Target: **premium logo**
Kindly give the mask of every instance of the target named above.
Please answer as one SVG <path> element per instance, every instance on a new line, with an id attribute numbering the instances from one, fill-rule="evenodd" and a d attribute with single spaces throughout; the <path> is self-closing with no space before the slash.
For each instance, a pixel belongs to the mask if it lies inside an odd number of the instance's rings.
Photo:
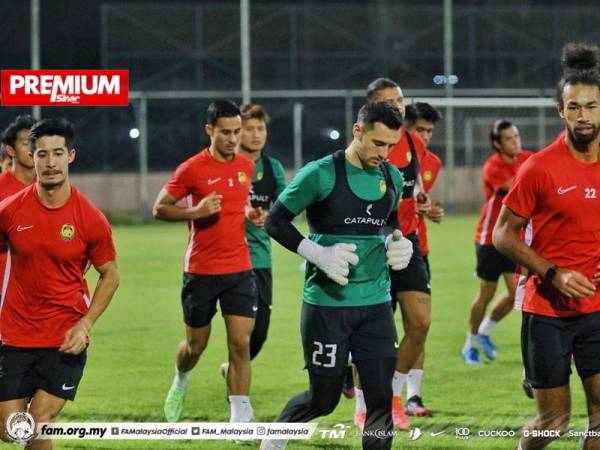
<path id="1" fill-rule="evenodd" d="M 30 106 L 34 105 L 47 106 L 127 106 L 129 102 L 128 95 L 128 70 L 1 70 L 1 105 L 6 106 Z"/>

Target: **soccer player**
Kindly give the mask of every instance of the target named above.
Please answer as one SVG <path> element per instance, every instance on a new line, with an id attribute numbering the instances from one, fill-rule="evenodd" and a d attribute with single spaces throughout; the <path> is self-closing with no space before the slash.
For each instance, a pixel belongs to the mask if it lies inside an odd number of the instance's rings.
<path id="1" fill-rule="evenodd" d="M 190 374 L 208 344 L 212 319 L 215 314 L 218 300 L 226 324 L 229 361 L 227 380 L 232 422 L 249 422 L 254 417 L 249 398 L 250 374 L 249 342 L 254 325 L 257 308 L 257 291 L 245 235 L 245 222 L 247 215 L 259 225 L 264 222 L 265 214 L 245 209 L 254 173 L 254 162 L 236 154 L 242 122 L 240 108 L 231 100 L 217 100 L 208 106 L 205 130 L 210 139 L 210 146 L 178 166 L 174 174 L 158 195 L 153 210 L 154 217 L 161 220 L 188 222 L 190 232 L 188 248 L 185 252 L 183 282 L 181 297 L 186 334 L 185 339 L 178 344 L 176 352 L 176 373 L 164 405 L 165 418 L 171 422 L 177 421 L 181 414 L 185 395 L 190 379 Z M 175 204 L 185 198 L 185 206 Z"/>
<path id="2" fill-rule="evenodd" d="M 10 169 L 3 171 L 0 175 L 0 201 L 20 191 L 34 182 L 35 178 L 35 169 L 32 156 L 29 145 L 29 134 L 30 130 L 36 121 L 30 116 L 17 116 L 15 120 L 2 132 L 2 143 L 6 154 L 11 162 Z M 7 252 L 0 252 L 0 277 L 4 274 Z"/>
<path id="3" fill-rule="evenodd" d="M 267 139 L 267 128 L 270 118 L 265 109 L 261 105 L 251 104 L 241 105 L 242 127 L 240 137 L 239 154 L 255 162 L 255 170 L 250 191 L 250 202 L 252 207 L 267 212 L 286 186 L 285 170 L 278 160 L 265 154 L 264 149 Z M 261 349 L 266 340 L 270 321 L 272 300 L 272 278 L 271 241 L 263 227 L 257 227 L 252 221 L 246 219 L 246 237 L 249 246 L 251 259 L 257 287 L 258 299 L 255 324 L 250 341 L 250 360 L 254 359 Z M 221 371 L 226 379 L 229 363 L 224 363 L 221 367 Z"/>
<path id="4" fill-rule="evenodd" d="M 485 198 L 475 236 L 477 267 L 476 271 L 479 279 L 479 291 L 470 308 L 469 323 L 466 340 L 461 352 L 463 359 L 467 364 L 476 365 L 482 364 L 478 348 L 479 343 L 484 354 L 491 360 L 496 359 L 496 348 L 491 339 L 491 334 L 498 322 L 512 310 L 515 291 L 515 262 L 498 252 L 492 243 L 492 233 L 504 199 L 519 169 L 532 153 L 522 149 L 519 131 L 509 120 L 499 119 L 494 123 L 490 132 L 490 139 L 494 154 L 488 158 L 483 167 L 483 187 Z M 498 297 L 489 316 L 484 319 L 485 311 L 495 294 L 500 276 L 504 278 L 507 290 Z"/>
<path id="5" fill-rule="evenodd" d="M 36 123 L 30 131 L 30 143 L 38 181 L 0 203 L 0 246 L 9 248 L 10 253 L 4 280 L 0 319 L 1 338 L 0 355 L 0 437 L 6 441 L 5 426 L 7 417 L 14 412 L 29 410 L 36 422 L 52 422 L 65 405 L 66 400 L 74 400 L 84 369 L 90 331 L 109 304 L 119 282 L 110 225 L 102 213 L 69 182 L 69 166 L 75 159 L 73 127 L 66 120 L 48 119 Z M 84 274 L 91 263 L 101 275 L 91 300 Z M 34 450 L 51 449 L 52 445 L 50 440 L 33 440 L 27 447 Z"/>
<path id="6" fill-rule="evenodd" d="M 397 109 L 388 103 L 363 105 L 353 128 L 353 139 L 347 148 L 306 165 L 282 193 L 269 214 L 266 225 L 267 232 L 284 247 L 303 256 L 307 261 L 302 310 L 301 330 L 305 361 L 309 376 L 309 389 L 292 398 L 278 417 L 277 422 L 305 422 L 333 411 L 339 401 L 344 381 L 349 351 L 360 374 L 367 406 L 367 415 L 362 448 L 389 449 L 392 443 L 391 386 L 398 344 L 393 314 L 390 304 L 388 264 L 396 271 L 405 268 L 412 253 L 412 243 L 405 238 L 393 241 L 391 233 L 398 226 L 396 210 L 403 182 L 400 172 L 384 160 L 399 139 L 402 119 Z M 293 218 L 305 210 L 310 230 L 309 238 L 304 238 L 292 224 Z M 286 442 L 264 440 L 261 449 L 285 449 Z"/>
<path id="7" fill-rule="evenodd" d="M 522 313 L 521 346 L 527 381 L 534 387 L 537 415 L 526 424 L 518 449 L 542 449 L 567 429 L 570 415 L 571 401 L 569 382 L 572 356 L 583 384 L 587 403 L 588 429 L 597 434 L 583 441 L 583 449 L 600 449 L 600 365 L 600 273 L 599 269 L 600 249 L 600 48 L 583 44 L 567 44 L 563 50 L 564 72 L 557 89 L 558 113 L 565 123 L 567 133 L 529 159 L 520 170 L 505 199 L 493 235 L 493 242 L 497 249 L 520 265 L 515 305 Z M 525 228 L 525 241 L 521 239 L 521 231 Z"/>
<path id="8" fill-rule="evenodd" d="M 422 187 L 422 181 L 419 175 L 419 164 L 418 155 L 425 153 L 425 145 L 420 136 L 403 127 L 400 139 L 389 154 L 388 160 L 402 172 L 404 181 L 402 200 L 398 209 L 398 218 L 402 234 L 413 243 L 413 254 L 408 267 L 402 271 L 390 271 L 392 300 L 395 309 L 397 303 L 402 311 L 404 334 L 399 346 L 397 363 L 393 381 L 393 398 L 392 411 L 395 428 L 408 430 L 410 426 L 401 399 L 401 394 L 411 368 L 419 370 L 418 361 L 424 347 L 431 320 L 431 292 L 426 268 L 417 233 L 417 213 L 426 214 L 431 210 L 431 202 Z M 404 117 L 405 109 L 403 93 L 399 85 L 389 78 L 378 78 L 368 85 L 367 92 L 368 103 L 387 102 L 395 106 Z M 355 423 L 361 428 L 364 415 L 364 405 L 361 391 L 356 389 Z M 426 410 L 422 402 L 418 406 Z"/>
<path id="9" fill-rule="evenodd" d="M 441 120 L 441 113 L 434 107 L 427 103 L 419 102 L 405 106 L 405 121 L 404 126 L 421 137 L 427 146 L 431 140 L 436 123 Z M 432 416 L 431 411 L 424 407 L 421 395 L 421 387 L 424 371 L 424 351 L 422 351 L 416 362 L 410 370 L 406 381 L 407 391 L 405 411 L 409 416 Z M 431 282 L 431 272 L 428 258 L 429 252 L 427 233 L 426 218 L 438 224 L 443 220 L 444 210 L 440 203 L 433 203 L 429 211 L 426 211 L 422 214 L 417 214 L 418 226 L 417 232 L 429 283 Z M 420 173 L 424 191 L 429 193 L 438 176 L 442 163 L 439 157 L 425 147 L 416 147 L 424 152 L 417 154 L 420 167 Z"/>

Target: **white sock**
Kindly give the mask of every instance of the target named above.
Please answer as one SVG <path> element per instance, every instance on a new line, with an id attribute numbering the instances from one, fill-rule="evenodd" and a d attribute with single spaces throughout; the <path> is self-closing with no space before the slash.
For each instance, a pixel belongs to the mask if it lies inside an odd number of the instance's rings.
<path id="1" fill-rule="evenodd" d="M 520 439 L 518 445 L 517 450 L 523 450 L 521 443 Z"/>
<path id="2" fill-rule="evenodd" d="M 190 381 L 190 371 L 185 372 L 181 371 L 176 367 L 175 376 L 173 381 L 173 385 L 178 388 L 181 389 L 187 389 L 188 386 Z"/>
<path id="3" fill-rule="evenodd" d="M 498 322 L 491 320 L 492 319 L 488 317 L 484 319 L 484 320 L 480 325 L 478 331 L 478 333 L 486 336 L 490 336 L 491 335 L 493 330 L 497 324 Z"/>
<path id="4" fill-rule="evenodd" d="M 463 350 L 464 349 L 466 349 L 475 348 L 477 344 L 476 343 L 475 335 L 474 335 L 469 331 L 467 331 L 467 336 Z"/>
<path id="5" fill-rule="evenodd" d="M 401 394 L 405 383 L 407 378 L 407 374 L 400 373 L 397 369 L 394 373 L 393 380 L 392 379 L 393 396 L 401 397 Z"/>
<path id="6" fill-rule="evenodd" d="M 366 412 L 366 404 L 364 398 L 363 390 L 355 387 L 355 394 L 356 398 L 355 409 L 355 414 L 367 413 Z"/>
<path id="7" fill-rule="evenodd" d="M 230 418 L 229 422 L 249 422 L 253 420 L 253 411 L 252 407 L 250 403 L 249 396 L 239 395 L 229 395 L 230 405 L 231 411 Z"/>
<path id="8" fill-rule="evenodd" d="M 421 396 L 420 391 L 423 375 L 423 369 L 411 369 L 408 374 L 407 383 L 407 400 L 414 396 Z"/>

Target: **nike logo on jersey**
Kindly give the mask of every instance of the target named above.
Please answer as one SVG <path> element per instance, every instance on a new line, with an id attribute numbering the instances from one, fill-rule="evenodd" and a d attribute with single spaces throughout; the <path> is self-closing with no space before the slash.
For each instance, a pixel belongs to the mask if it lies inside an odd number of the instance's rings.
<path id="1" fill-rule="evenodd" d="M 74 386 L 66 386 L 66 384 L 63 384 L 62 386 L 62 390 L 72 390 L 76 387 Z"/>
<path id="2" fill-rule="evenodd" d="M 219 178 L 213 179 L 208 179 L 208 184 L 211 185 L 216 183 L 221 180 L 220 176 Z"/>
<path id="3" fill-rule="evenodd" d="M 253 306 L 252 309 L 255 313 L 258 309 L 258 307 L 257 306 Z"/>
<path id="4" fill-rule="evenodd" d="M 33 225 L 28 226 L 24 226 L 20 225 L 17 228 L 17 232 L 25 231 L 34 227 Z"/>
<path id="5" fill-rule="evenodd" d="M 397 350 L 399 348 L 399 344 L 400 343 L 396 342 L 395 341 L 394 346 Z"/>
<path id="6" fill-rule="evenodd" d="M 576 188 L 577 186 L 577 185 L 566 188 L 563 188 L 562 186 L 558 188 L 558 191 L 557 191 L 559 195 L 562 195 Z"/>

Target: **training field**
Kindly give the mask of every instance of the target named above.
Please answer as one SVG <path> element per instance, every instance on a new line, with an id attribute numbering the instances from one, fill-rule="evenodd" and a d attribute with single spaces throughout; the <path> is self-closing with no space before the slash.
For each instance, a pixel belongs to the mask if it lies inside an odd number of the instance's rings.
<path id="1" fill-rule="evenodd" d="M 68 404 L 60 418 L 60 422 L 163 422 L 163 401 L 173 377 L 175 345 L 183 336 L 179 295 L 183 256 L 187 231 L 184 224 L 144 226 L 115 226 L 114 232 L 119 255 L 121 285 L 113 303 L 93 331 L 88 363 L 76 402 Z M 434 418 L 413 420 L 412 425 L 420 428 L 423 434 L 417 441 L 409 441 L 407 432 L 397 434 L 393 448 L 432 448 L 515 449 L 517 438 L 481 438 L 476 435 L 482 430 L 518 430 L 534 410 L 533 402 L 525 397 L 520 386 L 521 370 L 518 314 L 513 312 L 494 332 L 499 354 L 498 360 L 481 367 L 466 367 L 459 355 L 465 336 L 468 308 L 475 292 L 473 231 L 476 218 L 472 216 L 448 217 L 441 226 L 430 225 L 433 280 L 433 320 L 428 344 L 423 396 L 427 405 L 434 410 Z M 303 367 L 299 334 L 300 295 L 302 282 L 301 258 L 274 245 L 274 305 L 269 339 L 253 365 L 252 402 L 258 422 L 273 420 L 290 396 L 306 388 L 307 380 Z M 228 421 L 229 407 L 225 400 L 225 384 L 218 371 L 219 364 L 226 360 L 223 320 L 217 314 L 209 347 L 194 372 L 186 400 L 182 421 Z M 257 443 L 240 445 L 222 441 L 56 441 L 55 449 L 117 449 L 258 448 Z M 348 449 L 361 447 L 353 426 L 343 440 L 322 440 L 317 433 L 310 441 L 296 441 L 288 445 L 289 449 Z M 342 398 L 336 411 L 328 417 L 318 419 L 320 429 L 326 429 L 337 423 L 351 424 L 354 402 Z M 570 429 L 579 431 L 585 428 L 585 411 L 579 379 L 574 377 L 574 413 Z M 553 448 L 577 448 L 576 438 L 562 438 Z M 455 434 L 455 427 L 468 427 L 471 431 L 469 440 L 458 440 Z M 444 433 L 432 438 L 431 431 Z"/>

